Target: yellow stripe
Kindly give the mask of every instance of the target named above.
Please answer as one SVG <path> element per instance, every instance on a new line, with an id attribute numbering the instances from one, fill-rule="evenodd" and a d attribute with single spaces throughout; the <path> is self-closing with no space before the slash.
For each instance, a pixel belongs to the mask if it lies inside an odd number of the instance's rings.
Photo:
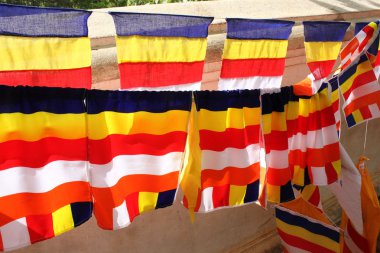
<path id="1" fill-rule="evenodd" d="M 304 172 L 305 174 L 304 168 L 299 167 L 301 166 L 296 165 L 294 166 L 294 170 L 293 179 L 292 177 L 293 184 L 299 185 L 302 186 L 304 185 Z"/>
<path id="2" fill-rule="evenodd" d="M 78 38 L 37 38 L 5 36 L 0 36 L 0 50 L 1 54 L 0 67 L 0 71 L 27 70 L 45 70 L 68 69 L 79 68 L 91 66 L 91 52 L 90 39 L 86 37 Z"/>
<path id="3" fill-rule="evenodd" d="M 309 184 L 311 185 L 307 185 L 303 188 L 302 192 L 302 196 L 305 200 L 309 200 L 312 196 L 315 191 L 317 190 L 317 186 L 313 185 Z"/>
<path id="4" fill-rule="evenodd" d="M 6 113 L 0 114 L 0 124 L 1 128 L 0 135 L 0 142 L 15 140 L 36 141 L 48 137 L 54 137 L 68 139 L 75 139 L 84 138 L 87 136 L 86 131 L 85 114 L 56 114 L 44 112 L 38 112 L 33 114 L 11 113 Z"/>
<path id="5" fill-rule="evenodd" d="M 335 252 L 338 252 L 339 247 L 339 243 L 336 242 L 324 236 L 312 233 L 309 231 L 305 229 L 300 227 L 287 224 L 280 220 L 280 219 L 276 218 L 277 227 L 286 233 L 293 236 L 301 238 L 307 241 L 311 242 L 320 246 L 331 250 Z"/>
<path id="6" fill-rule="evenodd" d="M 55 236 L 57 236 L 61 234 L 74 228 L 74 219 L 73 221 L 71 206 L 67 205 L 63 207 L 52 213 L 53 225 L 54 232 Z"/>
<path id="7" fill-rule="evenodd" d="M 223 55 L 223 59 L 244 59 L 267 58 L 285 58 L 287 50 L 288 44 L 288 40 L 248 40 L 226 39 Z"/>
<path id="8" fill-rule="evenodd" d="M 331 60 L 336 60 L 339 54 L 342 43 L 340 42 L 305 42 L 306 60 L 308 62 L 324 61 Z"/>
<path id="9" fill-rule="evenodd" d="M 267 200 L 274 203 L 280 203 L 280 186 L 272 185 L 269 183 L 266 184 L 267 196 Z"/>
<path id="10" fill-rule="evenodd" d="M 209 130 L 220 132 L 224 131 L 228 128 L 242 129 L 247 126 L 256 125 L 260 125 L 260 108 L 245 108 L 241 109 L 233 108 L 228 108 L 227 111 L 210 111 L 205 109 L 201 109 L 199 113 L 199 125 L 200 129 Z"/>
<path id="11" fill-rule="evenodd" d="M 118 63 L 129 62 L 188 62 L 203 61 L 205 57 L 207 45 L 207 40 L 204 38 L 193 38 L 171 37 L 155 37 L 133 36 L 116 37 Z"/>
<path id="12" fill-rule="evenodd" d="M 246 192 L 247 186 L 240 186 L 230 185 L 229 200 L 229 205 L 232 206 L 236 205 L 240 205 L 244 204 L 244 200 Z"/>
<path id="13" fill-rule="evenodd" d="M 140 192 L 139 195 L 138 200 L 139 210 L 140 214 L 155 209 L 158 197 L 158 193 L 148 192 Z"/>
<path id="14" fill-rule="evenodd" d="M 360 111 L 361 110 L 356 110 L 352 112 L 352 114 L 354 118 L 356 123 L 362 122 L 364 120 Z"/>
<path id="15" fill-rule="evenodd" d="M 340 88 L 343 95 L 348 90 L 349 90 L 353 83 L 356 77 L 368 71 L 372 70 L 372 66 L 370 62 L 368 61 L 364 61 L 358 65 L 355 73 L 343 83 L 339 84 L 341 85 Z"/>
<path id="16" fill-rule="evenodd" d="M 88 120 L 89 128 L 88 135 L 90 139 L 97 140 L 102 139 L 112 134 L 137 134 L 142 133 L 160 135 L 176 131 L 182 131 L 186 132 L 187 128 L 189 112 L 188 111 L 174 110 L 163 113 L 153 113 L 140 111 L 133 113 L 121 113 L 108 111 L 97 114 L 88 114 Z"/>
<path id="17" fill-rule="evenodd" d="M 286 116 L 284 112 L 273 112 L 270 114 L 266 114 L 262 115 L 263 119 L 262 130 L 263 128 L 263 134 L 268 134 L 272 132 L 273 131 L 286 131 L 287 127 L 286 122 Z"/>

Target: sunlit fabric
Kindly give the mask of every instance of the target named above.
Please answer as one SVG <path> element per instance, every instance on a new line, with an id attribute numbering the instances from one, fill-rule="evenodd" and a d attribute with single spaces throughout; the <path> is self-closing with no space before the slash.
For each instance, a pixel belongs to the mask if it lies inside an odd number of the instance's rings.
<path id="1" fill-rule="evenodd" d="M 207 45 L 208 27 L 214 18 L 189 16 L 156 14 L 124 13 L 111 12 L 115 23 L 117 36 L 116 41 L 121 87 L 122 89 L 137 90 L 199 90 L 201 82 Z"/>
<path id="2" fill-rule="evenodd" d="M 87 143 L 85 110 L 83 89 L 40 88 L 34 87 L 12 87 L 0 86 L 0 154 L 0 250 L 11 250 L 29 245 L 61 234 L 74 228 L 89 219 L 92 213 L 92 201 L 87 173 Z"/>
<path id="3" fill-rule="evenodd" d="M 288 41 L 294 22 L 290 21 L 274 20 L 256 20 L 231 18 L 227 20 L 227 38 L 225 42 L 223 55 L 222 66 L 218 88 L 220 90 L 250 89 L 269 88 L 277 88 L 281 86 L 282 78 L 285 67 L 285 59 L 288 45 Z"/>
<path id="4" fill-rule="evenodd" d="M 88 37 L 87 20 L 91 12 L 78 10 L 46 8 L 38 8 L 0 4 L 0 53 L 1 57 L 0 66 L 0 84 L 14 86 L 20 85 L 31 86 L 86 88 L 91 88 L 91 51 L 90 40 Z"/>

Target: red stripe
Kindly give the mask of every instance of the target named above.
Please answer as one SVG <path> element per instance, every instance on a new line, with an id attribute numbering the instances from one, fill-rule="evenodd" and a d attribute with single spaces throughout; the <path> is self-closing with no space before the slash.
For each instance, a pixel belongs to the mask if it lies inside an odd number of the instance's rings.
<path id="1" fill-rule="evenodd" d="M 372 37 L 375 30 L 370 26 L 365 26 L 367 27 L 364 27 L 362 31 L 363 31 L 367 34 L 366 35 L 365 39 L 361 42 L 359 46 L 358 51 L 361 52 L 368 43 L 368 42 L 371 38 Z"/>
<path id="2" fill-rule="evenodd" d="M 331 126 L 336 124 L 333 109 L 331 105 L 322 110 L 314 112 L 310 114 L 306 117 L 302 116 L 298 116 L 298 118 L 291 120 L 287 120 L 287 127 L 288 131 L 287 132 L 290 137 L 298 133 L 307 134 L 308 131 L 322 130 L 320 129 Z"/>
<path id="3" fill-rule="evenodd" d="M 372 118 L 372 115 L 369 109 L 369 107 L 364 107 L 360 108 L 360 111 L 362 115 L 363 119 L 368 119 Z"/>
<path id="4" fill-rule="evenodd" d="M 264 135 L 266 151 L 268 153 L 272 150 L 287 150 L 288 148 L 288 140 L 287 131 L 272 131 L 271 133 L 267 134 Z"/>
<path id="5" fill-rule="evenodd" d="M 341 60 L 345 59 L 348 55 L 352 54 L 359 45 L 359 42 L 357 38 L 355 36 L 343 50 L 342 49 L 341 56 Z M 345 67 L 349 65 L 351 61 L 352 60 L 348 60 L 342 67 Z"/>
<path id="6" fill-rule="evenodd" d="M 320 187 L 316 186 L 312 194 L 308 200 L 309 202 L 317 207 L 320 203 L 320 193 L 319 188 Z"/>
<path id="7" fill-rule="evenodd" d="M 352 225 L 350 221 L 351 220 L 348 220 L 347 225 L 347 231 L 352 240 L 359 249 L 360 249 L 364 252 L 370 252 L 369 247 L 368 240 L 364 237 L 358 233 Z"/>
<path id="8" fill-rule="evenodd" d="M 138 216 L 140 214 L 139 207 L 138 199 L 139 197 L 139 192 L 135 192 L 127 196 L 125 200 L 126 200 L 126 204 L 130 221 L 132 222 L 134 218 Z"/>
<path id="9" fill-rule="evenodd" d="M 353 90 L 367 84 L 377 80 L 375 75 L 372 69 L 359 75 L 355 77 L 351 86 L 343 95 L 346 101 L 348 99 Z"/>
<path id="10" fill-rule="evenodd" d="M 213 187 L 212 197 L 213 203 L 214 208 L 216 208 L 229 205 L 229 198 L 230 186 L 228 183 L 228 185 Z"/>
<path id="11" fill-rule="evenodd" d="M 0 251 L 4 251 L 3 244 L 3 242 L 2 237 L 0 232 Z"/>
<path id="12" fill-rule="evenodd" d="M 285 64 L 285 58 L 280 58 L 272 59 L 269 58 L 265 59 L 241 59 L 235 60 L 223 59 L 222 64 L 221 74 L 220 78 L 237 78 L 241 77 L 262 76 L 282 76 L 284 72 Z"/>
<path id="13" fill-rule="evenodd" d="M 328 76 L 331 72 L 336 61 L 336 59 L 332 60 L 320 61 L 312 62 L 308 62 L 307 64 L 312 73 L 316 80 L 318 80 Z"/>
<path id="14" fill-rule="evenodd" d="M 222 186 L 228 184 L 240 186 L 244 186 L 256 181 L 260 178 L 260 163 L 255 163 L 245 168 L 227 167 L 222 170 L 204 169 L 201 174 L 201 184 L 203 189 L 210 187 Z"/>
<path id="15" fill-rule="evenodd" d="M 344 108 L 344 112 L 346 116 L 350 115 L 352 112 L 363 107 L 367 107 L 372 104 L 374 104 L 376 103 L 379 107 L 380 103 L 380 91 L 376 91 L 362 97 L 360 97 L 354 100 L 350 103 Z"/>
<path id="16" fill-rule="evenodd" d="M 71 140 L 49 137 L 33 142 L 17 140 L 0 143 L 0 170 L 3 170 L 18 166 L 36 168 L 40 168 L 53 161 L 61 160 L 70 161 L 87 161 L 87 140 L 86 138 Z"/>
<path id="17" fill-rule="evenodd" d="M 350 249 L 348 247 L 344 241 L 343 248 L 343 253 L 352 253 Z"/>
<path id="18" fill-rule="evenodd" d="M 324 247 L 314 243 L 306 240 L 300 237 L 298 237 L 288 234 L 280 229 L 278 227 L 277 230 L 282 240 L 286 242 L 288 245 L 311 252 L 326 253 L 336 253 L 336 252 Z M 337 245 L 337 249 L 339 249 L 338 247 Z"/>
<path id="19" fill-rule="evenodd" d="M 31 242 L 34 243 L 47 239 L 51 238 L 55 236 L 53 228 L 53 223 L 52 214 L 45 214 L 47 215 L 42 214 L 44 215 L 37 215 L 27 216 L 26 219 L 28 229 Z"/>
<path id="20" fill-rule="evenodd" d="M 90 89 L 92 80 L 91 67 L 86 67 L 84 68 L 73 69 L 51 70 L 30 70 L 8 71 L 0 71 L 0 83 L 3 85 L 16 86 L 20 85 L 31 86 L 62 87 L 79 88 L 83 88 Z"/>
<path id="21" fill-rule="evenodd" d="M 119 64 L 120 77 L 121 81 L 121 88 L 125 89 L 129 88 L 146 87 L 157 87 L 192 83 L 201 81 L 204 65 L 204 61 L 197 62 L 145 62 L 133 63 L 127 62 Z"/>
<path id="22" fill-rule="evenodd" d="M 250 125 L 252 126 L 247 126 L 243 129 L 228 128 L 223 132 L 218 132 L 207 130 L 199 130 L 200 138 L 200 148 L 203 150 L 224 151 L 227 148 L 236 148 L 241 149 L 246 147 L 252 144 L 259 144 L 259 139 L 260 125 Z"/>
<path id="23" fill-rule="evenodd" d="M 267 176 L 267 183 L 268 183 L 274 186 L 282 186 L 287 184 L 291 179 L 291 172 L 289 168 L 271 168 L 269 167 L 267 171 L 266 178 Z"/>
<path id="24" fill-rule="evenodd" d="M 89 140 L 90 157 L 89 158 L 90 162 L 94 164 L 105 164 L 110 162 L 115 157 L 121 155 L 132 155 L 143 154 L 159 156 L 172 152 L 183 152 L 185 147 L 187 132 L 177 131 L 161 135 L 144 134 L 122 135 L 118 134 L 110 135 L 103 139 L 99 140 Z"/>
<path id="25" fill-rule="evenodd" d="M 340 160 L 339 151 L 339 142 L 337 142 L 332 144 L 326 145 L 322 148 L 319 149 L 315 148 L 316 149 L 308 148 L 305 153 L 300 150 L 290 150 L 288 155 L 289 159 L 289 163 L 293 165 L 300 165 L 301 167 L 305 167 L 305 160 L 306 162 L 306 166 L 321 167 L 325 166 L 328 163 L 334 162 Z"/>

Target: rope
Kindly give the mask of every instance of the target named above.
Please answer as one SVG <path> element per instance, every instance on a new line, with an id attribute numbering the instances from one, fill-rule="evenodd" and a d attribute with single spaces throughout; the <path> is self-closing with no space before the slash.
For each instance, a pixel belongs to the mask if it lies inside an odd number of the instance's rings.
<path id="1" fill-rule="evenodd" d="M 366 122 L 365 133 L 364 138 L 363 151 L 362 156 L 366 155 L 365 154 L 366 148 L 367 139 L 368 125 L 368 119 Z"/>

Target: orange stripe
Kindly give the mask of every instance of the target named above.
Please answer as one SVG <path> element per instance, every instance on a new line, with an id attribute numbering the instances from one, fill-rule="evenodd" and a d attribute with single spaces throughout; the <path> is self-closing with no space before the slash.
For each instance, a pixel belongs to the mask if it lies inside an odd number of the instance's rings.
<path id="1" fill-rule="evenodd" d="M 371 93 L 362 97 L 356 99 L 350 103 L 344 108 L 344 112 L 346 116 L 350 115 L 352 112 L 363 107 L 367 107 L 372 104 L 376 104 L 374 103 L 380 104 L 380 91 L 376 91 L 378 92 Z"/>
<path id="2" fill-rule="evenodd" d="M 20 193 L 0 198 L 0 227 L 14 220 L 27 216 L 34 215 L 49 214 L 66 205 L 76 202 L 87 202 L 91 201 L 89 186 L 88 182 L 69 182 L 61 185 L 48 192 L 42 193 Z"/>
<path id="3" fill-rule="evenodd" d="M 202 171 L 201 180 L 202 188 L 221 186 L 228 185 L 244 186 L 258 180 L 260 176 L 260 163 L 255 163 L 250 166 L 245 168 L 227 167 L 222 170 L 217 170 L 207 169 Z"/>

